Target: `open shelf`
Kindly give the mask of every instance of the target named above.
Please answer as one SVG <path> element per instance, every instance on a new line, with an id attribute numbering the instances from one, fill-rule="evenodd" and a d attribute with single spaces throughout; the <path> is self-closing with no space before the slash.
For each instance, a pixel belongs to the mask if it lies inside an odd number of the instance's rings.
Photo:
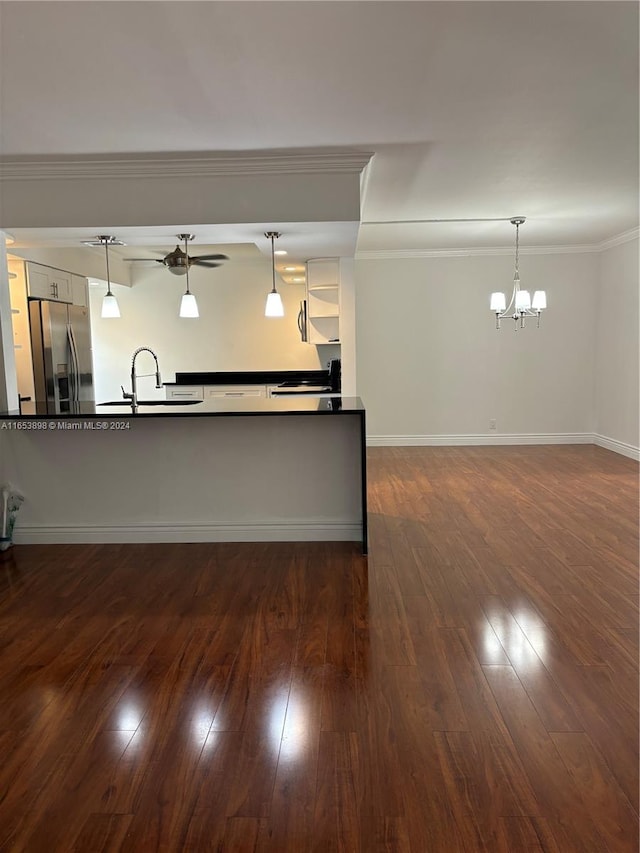
<path id="1" fill-rule="evenodd" d="M 339 260 L 335 258 L 325 258 L 307 260 L 307 305 L 308 343 L 316 345 L 340 347 L 340 269 Z"/>

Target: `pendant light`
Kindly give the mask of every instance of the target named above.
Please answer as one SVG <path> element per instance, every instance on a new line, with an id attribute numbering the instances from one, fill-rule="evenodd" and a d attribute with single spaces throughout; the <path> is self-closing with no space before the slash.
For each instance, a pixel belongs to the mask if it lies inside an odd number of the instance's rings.
<path id="1" fill-rule="evenodd" d="M 271 240 L 272 276 L 272 290 L 268 293 L 265 308 L 265 317 L 284 317 L 284 309 L 281 297 L 276 288 L 275 257 L 274 244 L 274 240 L 282 235 L 278 232 L 271 232 L 265 232 L 265 237 Z"/>
<path id="2" fill-rule="evenodd" d="M 525 324 L 525 317 L 537 317 L 537 327 L 540 326 L 541 311 L 547 308 L 546 293 L 543 289 L 535 291 L 532 301 L 529 290 L 520 290 L 519 261 L 519 227 L 526 221 L 524 217 L 516 217 L 510 220 L 516 228 L 515 266 L 512 296 L 507 307 L 504 292 L 495 292 L 491 294 L 490 309 L 496 316 L 496 329 L 500 329 L 500 320 L 508 317 L 515 321 L 515 329 L 524 328 Z"/>
<path id="3" fill-rule="evenodd" d="M 121 317 L 119 306 L 116 298 L 111 291 L 108 249 L 109 244 L 119 243 L 114 236 L 100 235 L 97 238 L 100 244 L 104 244 L 105 249 L 107 284 L 107 292 L 103 298 L 101 313 L 101 317 L 106 319 L 117 318 Z"/>
<path id="4" fill-rule="evenodd" d="M 199 318 L 199 313 L 196 298 L 190 291 L 189 286 L 189 269 L 188 246 L 188 241 L 194 238 L 192 234 L 181 234 L 177 237 L 184 241 L 185 246 L 186 290 L 181 301 L 179 316 L 182 318 Z"/>

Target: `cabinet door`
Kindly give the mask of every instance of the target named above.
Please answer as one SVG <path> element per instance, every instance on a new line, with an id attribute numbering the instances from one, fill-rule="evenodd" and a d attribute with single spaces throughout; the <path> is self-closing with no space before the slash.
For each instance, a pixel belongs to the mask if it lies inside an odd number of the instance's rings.
<path id="1" fill-rule="evenodd" d="M 191 399 L 203 400 L 203 386 L 184 386 L 178 385 L 176 386 L 166 386 L 166 398 L 175 400 L 186 399 L 184 400 Z"/>
<path id="2" fill-rule="evenodd" d="M 205 388 L 205 393 L 208 398 L 240 398 L 259 397 L 263 398 L 267 396 L 266 386 L 261 385 L 259 386 L 210 386 Z"/>
<path id="3" fill-rule="evenodd" d="M 73 306 L 74 305 L 81 307 L 88 307 L 88 281 L 86 278 L 74 274 L 71 277 L 71 293 Z"/>
<path id="4" fill-rule="evenodd" d="M 27 272 L 27 286 L 28 296 L 32 298 L 64 302 L 68 303 L 72 301 L 71 273 L 57 270 L 49 267 L 27 262 L 26 266 Z"/>
<path id="5" fill-rule="evenodd" d="M 54 292 L 54 299 L 61 302 L 72 303 L 72 274 L 54 269 L 51 269 L 50 282 Z"/>
<path id="6" fill-rule="evenodd" d="M 54 290 L 51 285 L 48 268 L 39 266 L 31 263 L 26 263 L 27 277 L 27 292 L 29 297 L 41 299 L 55 299 Z"/>

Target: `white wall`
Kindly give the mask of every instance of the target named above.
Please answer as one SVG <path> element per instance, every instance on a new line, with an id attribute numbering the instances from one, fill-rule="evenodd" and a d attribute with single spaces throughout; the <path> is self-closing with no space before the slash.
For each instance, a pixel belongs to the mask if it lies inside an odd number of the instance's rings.
<path id="1" fill-rule="evenodd" d="M 596 408 L 595 431 L 601 437 L 637 449 L 639 445 L 639 244 L 638 238 L 601 252 L 596 338 L 595 404 Z"/>
<path id="2" fill-rule="evenodd" d="M 271 262 L 266 258 L 251 262 L 228 264 L 215 269 L 191 268 L 190 273 L 190 288 L 197 298 L 200 315 L 199 319 L 181 319 L 178 315 L 180 300 L 185 288 L 185 277 L 174 275 L 162 267 L 139 272 L 137 282 L 130 288 L 113 286 L 121 311 L 121 319 L 103 320 L 100 315 L 104 287 L 90 287 L 96 397 L 98 401 L 120 398 L 122 383 L 128 390 L 132 352 L 141 345 L 149 346 L 157 352 L 164 381 L 174 381 L 175 372 L 316 369 L 326 366 L 319 361 L 326 355 L 314 346 L 301 342 L 296 322 L 300 300 L 304 298 L 304 286 L 278 283 L 285 309 L 285 318 L 264 318 L 264 305 L 267 293 L 271 288 Z M 146 398 L 165 395 L 154 389 L 153 379 L 142 379 L 139 385 L 139 396 Z M 149 373 L 153 364 L 142 363 L 146 356 L 141 356 L 138 365 L 139 373 Z"/>
<path id="3" fill-rule="evenodd" d="M 514 332 L 512 322 L 504 322 L 498 332 L 488 304 L 492 290 L 510 291 L 513 275 L 513 257 L 489 256 L 356 260 L 357 340 L 357 388 L 367 409 L 367 432 L 372 440 L 414 443 L 433 437 L 462 436 L 496 442 L 515 435 L 544 435 L 560 439 L 594 432 L 594 346 L 598 261 L 594 253 L 574 254 L 522 255 L 519 267 L 524 288 L 546 288 L 549 307 L 538 330 L 532 320 L 523 331 Z M 489 431 L 489 419 L 497 420 L 497 431 Z"/>

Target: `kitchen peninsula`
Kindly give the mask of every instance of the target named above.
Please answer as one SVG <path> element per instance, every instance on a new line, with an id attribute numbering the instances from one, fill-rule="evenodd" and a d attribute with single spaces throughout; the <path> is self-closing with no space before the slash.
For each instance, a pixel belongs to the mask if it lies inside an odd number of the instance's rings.
<path id="1" fill-rule="evenodd" d="M 15 530 L 16 543 L 115 542 L 282 541 L 359 540 L 367 553 L 365 433 L 365 410 L 359 398 L 287 397 L 241 399 L 213 398 L 185 403 L 157 400 L 140 403 L 135 412 L 124 400 L 121 405 L 77 404 L 73 414 L 52 415 L 41 413 L 37 404 L 24 403 L 21 412 L 0 413 L 0 477 L 25 496 Z"/>

